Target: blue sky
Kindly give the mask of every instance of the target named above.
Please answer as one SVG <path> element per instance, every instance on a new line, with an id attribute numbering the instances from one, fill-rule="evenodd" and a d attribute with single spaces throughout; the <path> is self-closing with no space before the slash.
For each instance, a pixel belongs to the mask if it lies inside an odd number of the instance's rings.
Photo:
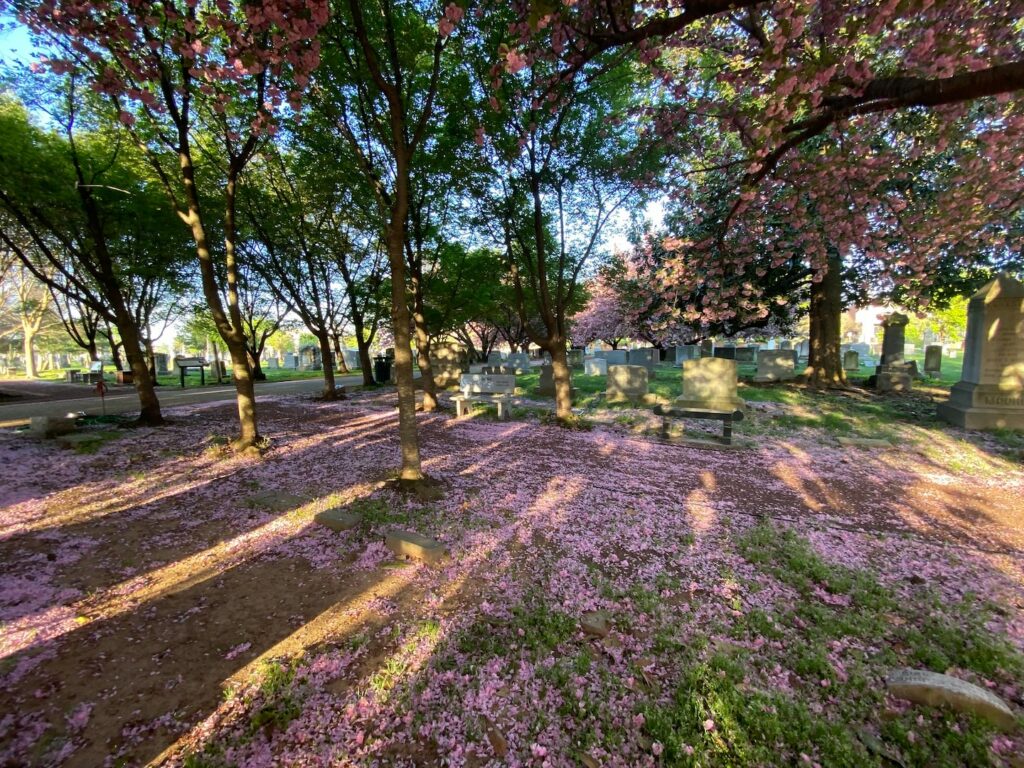
<path id="1" fill-rule="evenodd" d="M 35 58 L 34 48 L 27 29 L 18 23 L 10 15 L 0 15 L 0 56 L 5 64 L 18 63 L 28 64 Z"/>

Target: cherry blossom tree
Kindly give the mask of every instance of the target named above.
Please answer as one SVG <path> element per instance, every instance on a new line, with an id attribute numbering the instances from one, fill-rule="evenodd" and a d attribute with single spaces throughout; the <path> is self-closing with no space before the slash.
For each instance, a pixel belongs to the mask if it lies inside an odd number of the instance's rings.
<path id="1" fill-rule="evenodd" d="M 716 231 L 700 241 L 679 240 L 678 276 L 704 274 L 720 287 L 723 275 L 751 274 L 753 265 L 767 249 L 778 267 L 794 257 L 804 258 L 812 273 L 812 339 L 809 376 L 820 383 L 843 383 L 837 343 L 840 273 L 850 261 L 875 260 L 889 279 L 927 290 L 948 250 L 964 243 L 1006 242 L 1006 221 L 1021 203 L 1020 145 L 1024 128 L 1024 113 L 1018 93 L 1024 86 L 1024 50 L 1015 1 L 1005 0 L 981 5 L 963 0 L 870 4 L 854 2 L 631 2 L 610 4 L 581 0 L 572 3 L 521 4 L 519 57 L 541 55 L 560 59 L 562 80 L 599 72 L 601 57 L 610 49 L 630 49 L 648 64 L 661 86 L 660 104 L 649 109 L 651 143 L 672 148 L 679 158 L 673 184 L 676 197 L 688 196 L 709 172 L 729 178 L 731 203 L 722 212 L 715 203 L 700 213 Z M 948 160 L 947 183 L 937 195 L 919 197 L 911 168 L 931 158 L 937 166 Z M 761 287 L 751 278 L 748 286 L 702 305 L 702 321 L 739 301 L 756 302 Z M 763 227 L 783 217 L 786 231 L 776 225 L 770 238 Z"/>
<path id="2" fill-rule="evenodd" d="M 587 284 L 588 299 L 583 311 L 573 316 L 570 322 L 570 336 L 575 345 L 586 345 L 598 340 L 604 341 L 614 349 L 627 338 L 634 336 L 626 322 L 625 311 L 612 276 L 606 270 L 602 270 L 596 277 Z"/>
<path id="3" fill-rule="evenodd" d="M 75 67 L 86 73 L 94 89 L 117 104 L 121 121 L 144 149 L 194 242 L 204 296 L 232 359 L 241 433 L 234 446 L 240 449 L 259 444 L 254 387 L 239 304 L 236 205 L 239 178 L 265 138 L 274 133 L 280 120 L 300 105 L 302 93 L 319 61 L 318 31 L 328 19 L 328 0 L 168 0 L 159 4 L 132 0 L 97 0 L 89 2 L 13 0 L 20 18 L 55 53 L 44 63 L 57 72 Z M 213 242 L 206 200 L 220 200 L 224 243 L 220 247 Z"/>

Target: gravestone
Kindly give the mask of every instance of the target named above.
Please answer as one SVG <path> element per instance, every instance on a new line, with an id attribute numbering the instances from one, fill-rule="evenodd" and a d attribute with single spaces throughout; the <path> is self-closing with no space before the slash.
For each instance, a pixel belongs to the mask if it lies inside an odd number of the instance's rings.
<path id="1" fill-rule="evenodd" d="M 170 357 L 167 353 L 155 353 L 154 358 L 157 375 L 166 375 L 170 373 L 169 367 Z"/>
<path id="2" fill-rule="evenodd" d="M 915 368 L 904 362 L 888 365 L 880 366 L 881 370 L 876 375 L 876 389 L 881 392 L 904 392 L 911 391 Z"/>
<path id="3" fill-rule="evenodd" d="M 361 368 L 358 349 L 344 349 L 342 352 L 345 363 L 350 370 Z"/>
<path id="4" fill-rule="evenodd" d="M 627 365 L 628 355 L 626 350 L 609 350 L 605 353 L 605 357 L 608 366 L 617 365 Z"/>
<path id="5" fill-rule="evenodd" d="M 757 358 L 757 371 L 753 379 L 754 382 L 764 382 L 781 381 L 794 379 L 796 375 L 794 358 L 791 350 L 783 350 L 767 350 L 759 351 Z"/>
<path id="6" fill-rule="evenodd" d="M 298 357 L 298 364 L 301 370 L 322 370 L 320 349 L 316 346 L 308 345 L 301 348 Z"/>
<path id="7" fill-rule="evenodd" d="M 385 536 L 385 544 L 393 553 L 400 557 L 405 557 L 420 560 L 430 565 L 437 565 L 447 561 L 447 551 L 443 544 L 414 532 L 404 531 L 392 531 Z"/>
<path id="8" fill-rule="evenodd" d="M 501 352 L 493 351 L 488 354 L 487 359 L 487 363 L 491 365 L 501 365 L 503 358 Z"/>
<path id="9" fill-rule="evenodd" d="M 599 375 L 603 376 L 607 374 L 608 365 L 607 360 L 599 358 L 584 358 L 584 371 L 585 375 Z"/>
<path id="10" fill-rule="evenodd" d="M 699 349 L 701 358 L 709 357 L 713 356 L 714 345 L 712 339 L 705 339 L 700 342 Z"/>
<path id="11" fill-rule="evenodd" d="M 314 516 L 314 521 L 336 532 L 342 532 L 354 529 L 360 525 L 362 518 L 360 514 L 347 511 L 347 509 L 343 507 L 321 511 Z"/>
<path id="12" fill-rule="evenodd" d="M 793 346 L 791 341 L 787 339 L 781 341 L 779 349 L 784 350 L 792 350 Z"/>
<path id="13" fill-rule="evenodd" d="M 584 350 L 575 348 L 567 350 L 567 361 L 570 368 L 582 368 L 584 363 Z"/>
<path id="14" fill-rule="evenodd" d="M 508 364 L 502 364 L 498 365 L 480 365 L 481 371 L 476 371 L 472 370 L 474 366 L 470 366 L 470 373 L 474 373 L 478 372 L 483 374 L 492 375 L 516 375 L 517 371 L 516 367 Z"/>
<path id="15" fill-rule="evenodd" d="M 1017 725 L 1017 717 L 1007 703 L 986 689 L 955 677 L 925 670 L 903 668 L 892 671 L 886 679 L 886 686 L 893 696 L 929 706 L 948 706 L 958 711 L 972 713 L 984 718 L 1004 730 L 1013 730 Z"/>
<path id="16" fill-rule="evenodd" d="M 916 346 L 912 343 L 904 343 L 904 356 L 907 357 L 914 355 L 916 351 Z"/>
<path id="17" fill-rule="evenodd" d="M 670 360 L 676 364 L 680 364 L 686 360 L 698 358 L 700 354 L 698 345 L 682 345 L 672 348 Z"/>
<path id="18" fill-rule="evenodd" d="M 73 432 L 76 428 L 76 419 L 72 417 L 64 417 L 34 416 L 30 419 L 29 433 L 34 436 L 44 438 L 53 438 Z"/>
<path id="19" fill-rule="evenodd" d="M 735 356 L 734 359 L 738 362 L 752 363 L 757 360 L 758 346 L 745 346 L 743 347 L 736 347 L 734 351 Z"/>
<path id="20" fill-rule="evenodd" d="M 637 401 L 648 394 L 648 371 L 646 367 L 630 365 L 608 365 L 606 399 L 611 402 L 624 400 Z"/>
<path id="21" fill-rule="evenodd" d="M 506 363 L 514 369 L 516 373 L 524 374 L 530 372 L 530 357 L 528 353 L 513 353 L 508 356 Z"/>
<path id="22" fill-rule="evenodd" d="M 926 375 L 941 375 L 942 349 L 941 345 L 928 345 L 925 349 L 924 371 Z"/>
<path id="23" fill-rule="evenodd" d="M 266 359 L 264 364 L 267 369 L 271 370 L 275 370 L 279 369 L 280 365 L 279 359 L 275 356 L 271 356 Z"/>
<path id="24" fill-rule="evenodd" d="M 468 369 L 468 351 L 462 345 L 455 343 L 438 343 L 431 347 L 430 357 L 431 367 L 436 386 L 442 388 L 457 385 L 461 374 Z"/>
<path id="25" fill-rule="evenodd" d="M 879 392 L 908 391 L 912 388 L 913 370 L 905 361 L 905 350 L 907 346 L 904 340 L 905 330 L 910 318 L 900 313 L 892 313 L 882 319 L 883 339 L 880 364 L 876 367 L 875 386 Z"/>
<path id="26" fill-rule="evenodd" d="M 961 380 L 952 387 L 949 400 L 938 407 L 940 417 L 953 424 L 969 429 L 988 429 L 999 428 L 1024 429 L 1024 284 L 1004 272 L 972 296 L 968 305 L 967 335 Z"/>
<path id="27" fill-rule="evenodd" d="M 860 368 L 860 356 L 857 350 L 849 349 L 843 354 L 843 370 L 848 371 L 857 372 Z"/>
<path id="28" fill-rule="evenodd" d="M 884 366 L 902 363 L 905 358 L 905 330 L 910 318 L 900 313 L 892 313 L 884 318 L 881 322 L 883 329 L 883 338 L 879 371 Z"/>
<path id="29" fill-rule="evenodd" d="M 736 347 L 730 345 L 728 346 L 719 346 L 714 348 L 713 353 L 713 357 L 716 358 L 730 360 L 736 360 Z"/>
<path id="30" fill-rule="evenodd" d="M 660 360 L 660 355 L 657 349 L 650 348 L 628 350 L 627 365 L 642 365 L 648 370 L 649 378 L 653 378 L 655 366 Z"/>
<path id="31" fill-rule="evenodd" d="M 555 397 L 555 384 L 553 374 L 553 365 L 549 364 L 545 364 L 540 367 L 540 378 L 538 388 L 538 393 L 543 396 Z M 572 391 L 571 368 L 570 370 L 570 392 Z"/>
<path id="32" fill-rule="evenodd" d="M 676 401 L 676 407 L 728 411 L 745 409 L 744 401 L 737 396 L 737 374 L 738 366 L 735 360 L 716 357 L 685 361 L 683 365 L 683 393 Z"/>
<path id="33" fill-rule="evenodd" d="M 290 352 L 286 352 L 284 356 L 284 367 L 288 369 L 293 369 L 297 368 L 298 357 L 294 353 Z"/>

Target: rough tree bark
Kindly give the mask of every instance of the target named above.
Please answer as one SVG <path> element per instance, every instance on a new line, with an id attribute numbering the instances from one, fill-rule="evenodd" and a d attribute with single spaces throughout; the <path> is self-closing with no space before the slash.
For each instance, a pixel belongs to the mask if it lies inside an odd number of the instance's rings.
<path id="1" fill-rule="evenodd" d="M 842 293 L 841 257 L 830 255 L 827 269 L 822 280 L 811 284 L 810 309 L 810 329 L 808 365 L 803 375 L 808 384 L 825 387 L 847 387 L 847 381 L 840 354 L 841 339 Z"/>
<path id="2" fill-rule="evenodd" d="M 202 216 L 199 196 L 186 128 L 179 125 L 179 158 L 186 204 L 185 221 L 190 228 L 199 261 L 203 293 L 219 333 L 226 345 L 232 362 L 232 368 L 241 433 L 234 443 L 235 450 L 243 450 L 257 444 L 260 439 L 256 416 L 254 384 L 251 373 L 239 306 L 237 284 L 238 278 L 234 247 L 235 227 L 235 207 L 238 171 L 236 161 L 232 161 L 225 190 L 225 262 L 227 281 L 228 313 L 224 309 L 220 296 L 216 272 Z"/>
<path id="3" fill-rule="evenodd" d="M 317 338 L 320 350 L 323 376 L 324 380 L 324 390 L 323 395 L 324 399 L 332 400 L 337 398 L 338 394 L 336 387 L 334 368 L 334 353 L 331 342 L 331 336 L 330 332 L 325 330 L 323 333 L 318 335 Z"/>
<path id="4" fill-rule="evenodd" d="M 551 356 L 555 391 L 556 417 L 563 420 L 570 418 L 572 413 L 570 369 L 568 363 L 565 339 L 555 339 L 551 345 L 545 347 Z"/>
<path id="5" fill-rule="evenodd" d="M 407 176 L 400 173 L 395 196 L 395 204 L 387 234 L 388 254 L 392 277 L 392 305 L 391 309 L 395 348 L 395 358 L 394 365 L 399 407 L 399 431 L 402 460 L 399 478 L 406 481 L 417 481 L 422 479 L 418 436 L 415 411 L 415 392 L 410 332 L 410 315 L 407 300 L 403 237 L 408 192 L 407 187 Z"/>
<path id="6" fill-rule="evenodd" d="M 26 325 L 23 325 L 23 341 L 24 373 L 25 377 L 31 379 L 37 378 L 38 374 L 35 358 L 34 339 L 37 332 Z"/>

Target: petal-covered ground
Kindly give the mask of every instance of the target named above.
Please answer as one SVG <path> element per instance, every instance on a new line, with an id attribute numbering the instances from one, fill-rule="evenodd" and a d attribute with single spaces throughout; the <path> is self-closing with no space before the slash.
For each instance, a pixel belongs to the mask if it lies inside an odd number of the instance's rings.
<path id="1" fill-rule="evenodd" d="M 263 460 L 230 456 L 215 437 L 233 431 L 231 406 L 182 409 L 168 428 L 128 430 L 93 453 L 79 453 L 10 433 L 0 437 L 0 765 L 321 766 L 418 765 L 618 766 L 655 765 L 1009 765 L 1024 749 L 1020 731 L 1002 734 L 977 717 L 912 706 L 885 693 L 887 671 L 906 666 L 951 673 L 989 688 L 1019 709 L 1024 700 L 1024 560 L 1021 555 L 1024 472 L 1003 460 L 935 461 L 934 451 L 911 446 L 880 453 L 831 445 L 805 432 L 765 435 L 739 451 L 671 444 L 605 427 L 582 433 L 528 421 L 455 420 L 450 414 L 420 415 L 425 471 L 442 482 L 442 499 L 401 495 L 388 483 L 398 455 L 395 408 L 383 396 L 364 395 L 338 404 L 287 398 L 261 404 L 262 427 L 275 444 Z M 452 556 L 437 568 L 396 561 L 381 541 L 393 529 L 412 530 L 444 542 Z M 312 522 L 317 511 L 339 505 L 362 516 L 360 526 L 339 534 Z"/>

